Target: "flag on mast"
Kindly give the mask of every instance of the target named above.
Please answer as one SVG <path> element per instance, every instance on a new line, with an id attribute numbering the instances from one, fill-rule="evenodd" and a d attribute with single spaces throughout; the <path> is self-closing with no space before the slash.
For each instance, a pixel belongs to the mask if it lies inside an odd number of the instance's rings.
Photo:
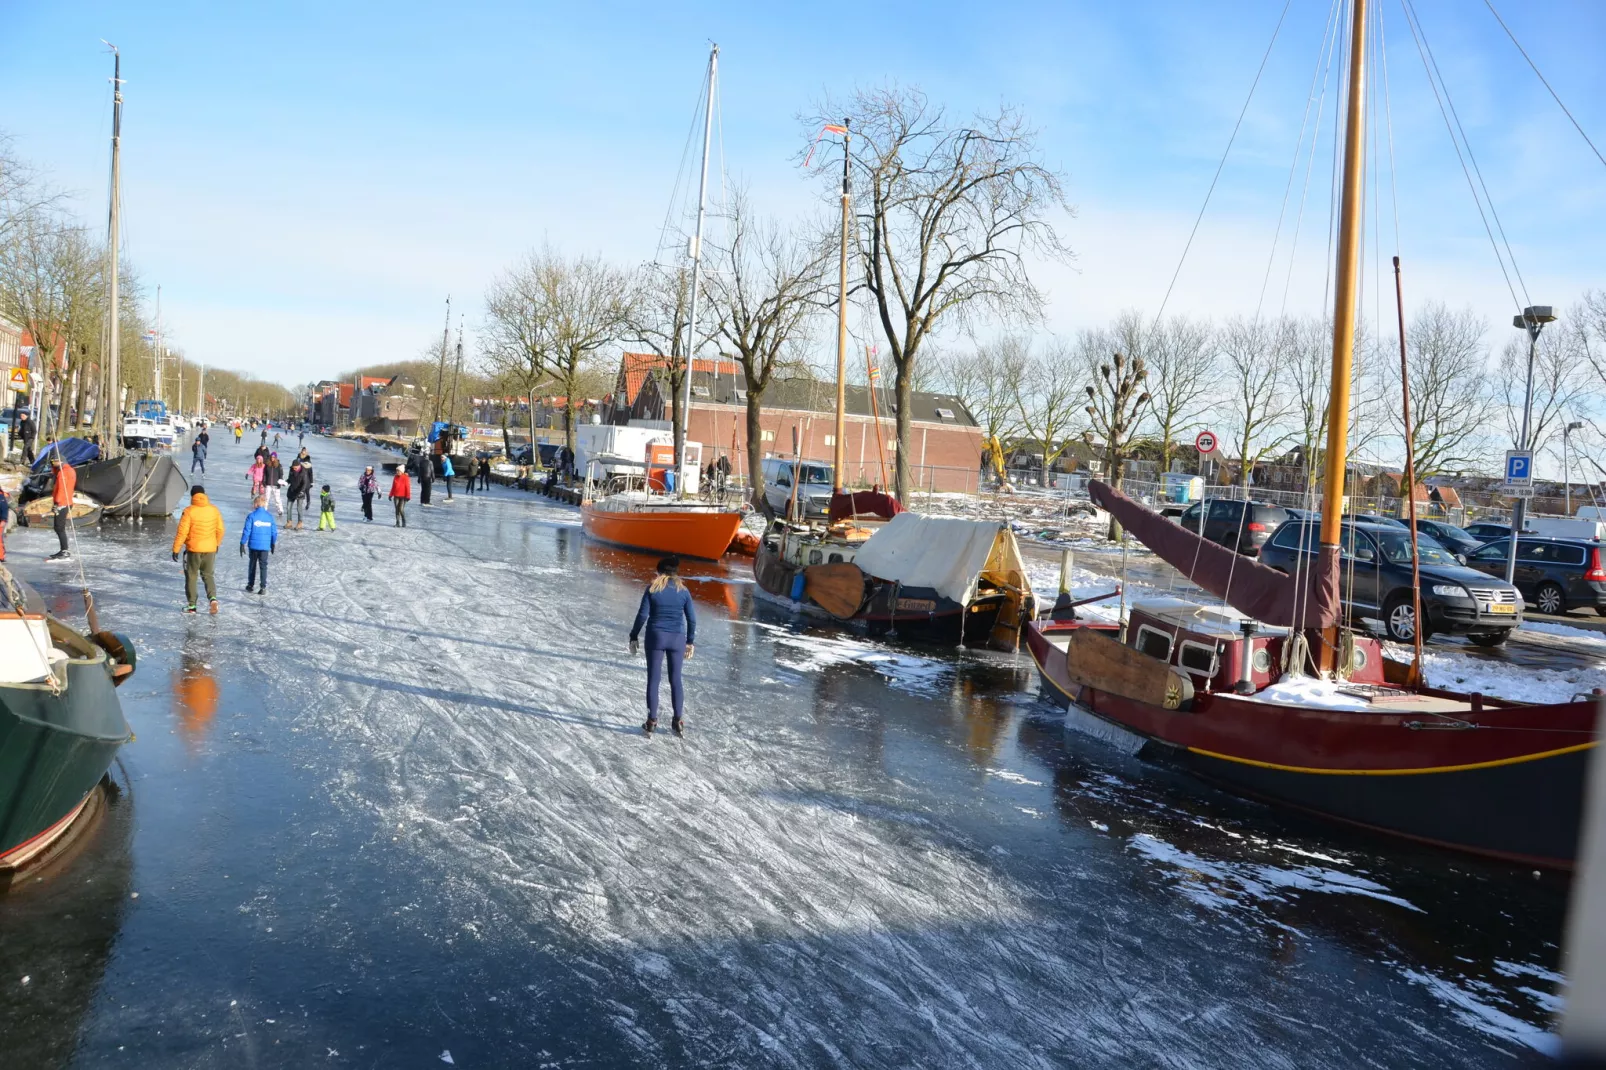
<path id="1" fill-rule="evenodd" d="M 808 167 L 819 141 L 827 134 L 847 135 L 848 131 L 845 126 L 836 124 L 826 124 L 821 128 L 806 157 L 803 166 Z"/>

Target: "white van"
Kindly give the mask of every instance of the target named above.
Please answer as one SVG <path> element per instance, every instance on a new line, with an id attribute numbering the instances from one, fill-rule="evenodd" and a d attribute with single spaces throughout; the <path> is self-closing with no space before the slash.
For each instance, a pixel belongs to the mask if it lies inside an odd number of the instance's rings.
<path id="1" fill-rule="evenodd" d="M 827 517 L 833 492 L 833 470 L 831 465 L 806 461 L 801 463 L 802 484 L 796 488 L 797 516 L 802 519 Z M 797 462 L 780 458 L 768 458 L 762 462 L 765 501 L 776 516 L 786 517 L 794 497 L 794 471 L 799 468 Z"/>

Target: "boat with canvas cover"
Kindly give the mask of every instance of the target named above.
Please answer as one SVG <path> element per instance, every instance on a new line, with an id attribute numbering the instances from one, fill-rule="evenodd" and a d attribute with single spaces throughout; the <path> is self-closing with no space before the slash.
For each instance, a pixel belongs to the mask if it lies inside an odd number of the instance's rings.
<path id="1" fill-rule="evenodd" d="M 188 493 L 189 485 L 181 470 L 169 455 L 152 452 L 126 452 L 117 457 L 89 462 L 77 470 L 77 488 L 101 503 L 106 517 L 158 517 L 171 515 Z"/>
<path id="2" fill-rule="evenodd" d="M 1130 534 L 1222 604 L 1204 605 L 1173 599 L 1138 601 L 1120 626 L 1093 627 L 1074 618 L 1031 623 L 1025 636 L 1046 692 L 1091 713 L 1156 752 L 1238 792 L 1389 834 L 1531 866 L 1570 870 L 1576 860 L 1589 763 L 1598 750 L 1598 721 L 1606 696 L 1577 693 L 1565 702 L 1522 703 L 1430 687 L 1421 680 L 1421 628 L 1409 663 L 1387 659 L 1379 640 L 1353 632 L 1343 611 L 1345 574 L 1342 535 L 1358 288 L 1369 8 L 1365 2 L 1352 4 L 1349 34 L 1349 77 L 1334 293 L 1332 360 L 1322 478 L 1318 552 L 1311 567 L 1286 575 L 1171 522 L 1101 481 L 1089 483 L 1090 497 Z M 1399 260 L 1395 258 L 1396 300 L 1400 330 L 1405 487 L 1416 487 Z M 1415 495 L 1406 495 L 1415 572 Z M 1422 618 L 1415 598 L 1412 621 Z"/>
<path id="3" fill-rule="evenodd" d="M 873 528 L 849 519 L 825 529 L 777 522 L 764 536 L 755 555 L 754 570 L 758 588 L 773 599 L 864 628 L 871 634 L 895 634 L 929 641 L 1013 650 L 1019 643 L 1021 625 L 1036 615 L 1036 601 L 1013 533 L 1006 523 L 955 518 L 935 518 L 901 512 Z"/>

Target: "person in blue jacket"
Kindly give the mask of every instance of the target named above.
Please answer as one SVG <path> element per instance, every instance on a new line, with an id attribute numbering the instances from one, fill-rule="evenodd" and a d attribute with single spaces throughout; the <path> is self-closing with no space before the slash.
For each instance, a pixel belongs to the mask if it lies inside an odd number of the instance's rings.
<path id="1" fill-rule="evenodd" d="M 667 661 L 673 710 L 672 729 L 678 736 L 684 733 L 682 663 L 693 655 L 696 629 L 696 617 L 691 597 L 678 574 L 680 560 L 672 555 L 659 561 L 655 578 L 644 593 L 629 638 L 630 653 L 637 654 L 641 630 L 646 629 L 646 654 L 648 671 L 647 696 L 648 717 L 643 727 L 648 736 L 652 734 L 657 723 L 662 667 Z"/>
<path id="2" fill-rule="evenodd" d="M 266 496 L 258 496 L 254 501 L 255 508 L 248 514 L 242 525 L 240 551 L 242 556 L 249 554 L 247 593 L 251 593 L 257 586 L 257 573 L 260 565 L 261 581 L 256 593 L 265 594 L 268 580 L 268 555 L 276 550 L 277 526 L 273 512 L 267 508 Z"/>

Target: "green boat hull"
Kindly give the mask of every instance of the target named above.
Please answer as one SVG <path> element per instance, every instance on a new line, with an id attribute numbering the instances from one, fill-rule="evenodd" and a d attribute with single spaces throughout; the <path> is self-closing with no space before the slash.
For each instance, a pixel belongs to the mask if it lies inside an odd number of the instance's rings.
<path id="1" fill-rule="evenodd" d="M 67 686 L 58 693 L 44 685 L 0 685 L 0 864 L 71 815 L 109 768 L 119 748 L 133 736 L 122 713 L 105 652 L 97 651 L 94 658 L 73 659 L 65 664 Z"/>

